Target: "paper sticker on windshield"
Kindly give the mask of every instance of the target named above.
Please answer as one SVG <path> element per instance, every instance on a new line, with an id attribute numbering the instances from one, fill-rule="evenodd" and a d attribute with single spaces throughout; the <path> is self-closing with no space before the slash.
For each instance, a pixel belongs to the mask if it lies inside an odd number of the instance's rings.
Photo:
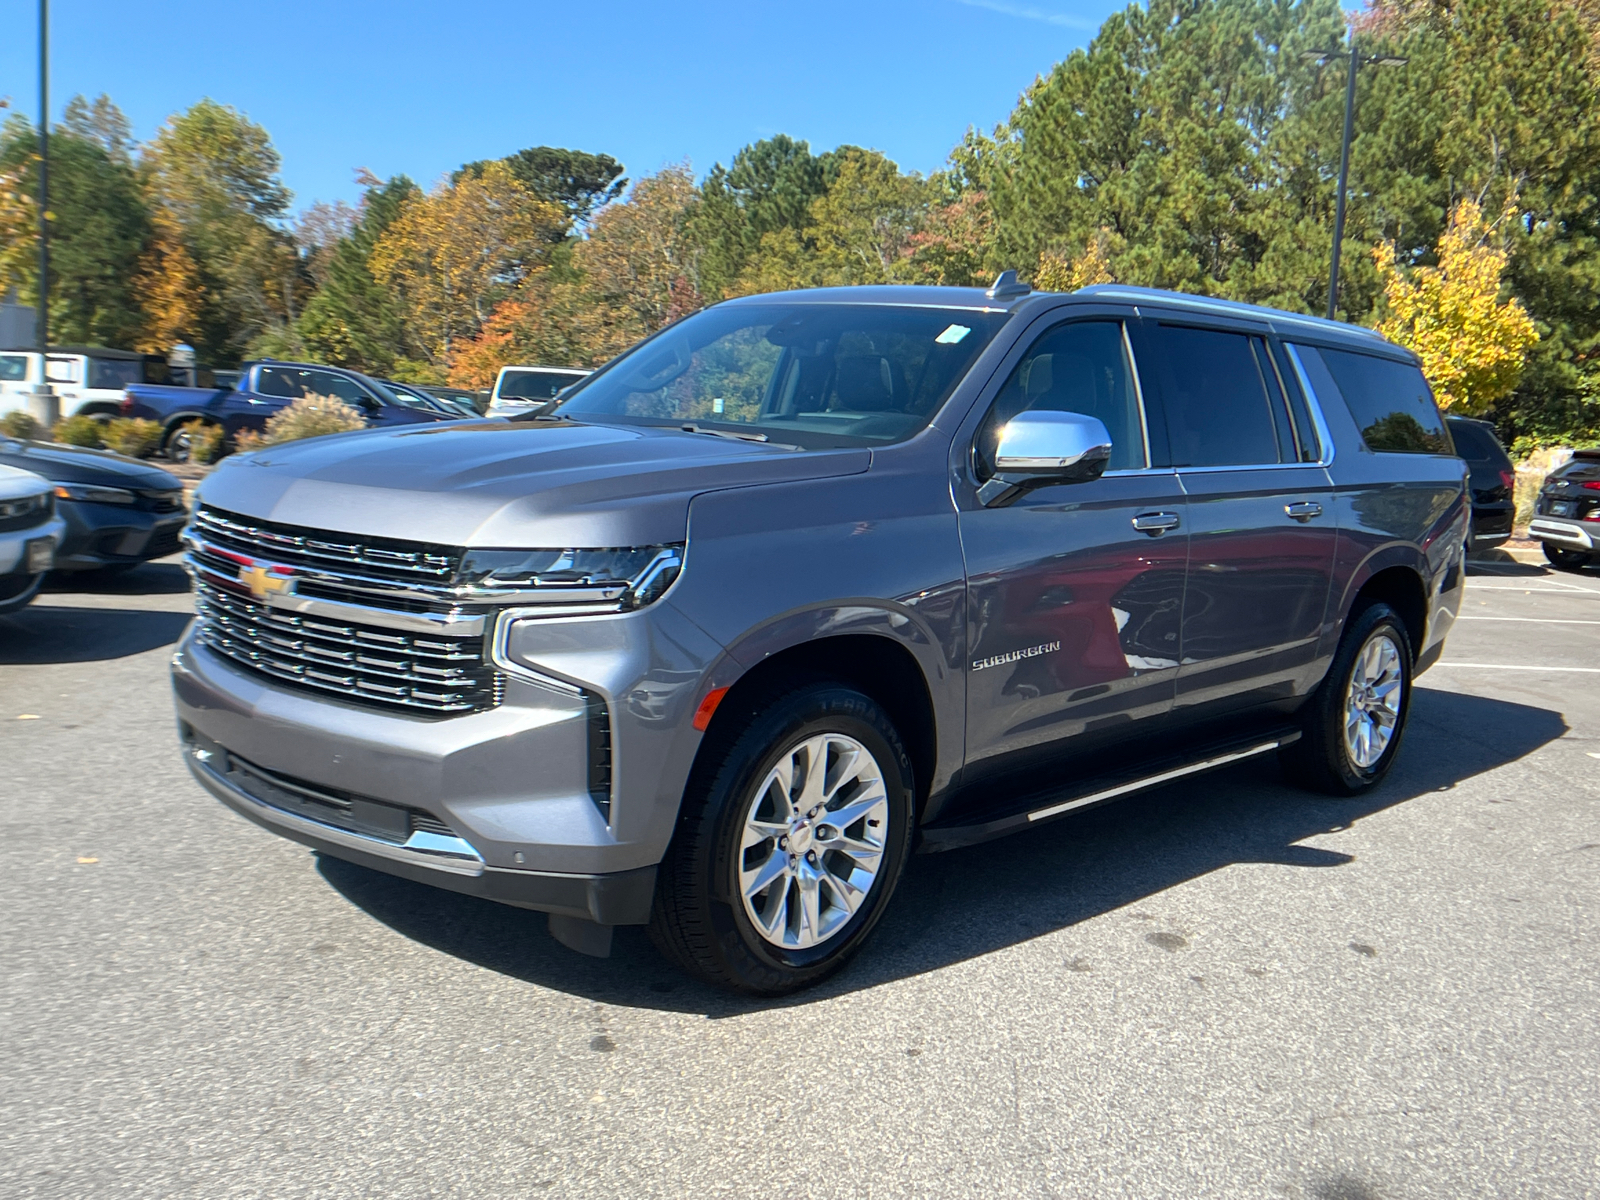
<path id="1" fill-rule="evenodd" d="M 958 343 L 971 332 L 971 328 L 957 324 L 951 324 L 942 331 L 934 340 L 939 344 L 953 345 Z"/>

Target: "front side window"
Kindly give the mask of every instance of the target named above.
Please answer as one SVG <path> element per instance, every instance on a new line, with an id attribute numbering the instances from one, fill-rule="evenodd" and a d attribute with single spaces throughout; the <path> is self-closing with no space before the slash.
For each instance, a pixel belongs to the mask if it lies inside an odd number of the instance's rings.
<path id="1" fill-rule="evenodd" d="M 1099 418 L 1111 436 L 1113 446 L 1109 470 L 1136 469 L 1148 466 L 1142 415 L 1120 321 L 1089 320 L 1065 323 L 1046 331 L 1034 342 L 1012 372 L 996 398 L 977 438 L 978 470 L 983 476 L 993 474 L 993 451 L 1003 424 L 1028 410 L 1070 412 Z"/>
<path id="2" fill-rule="evenodd" d="M 837 303 L 751 303 L 711 308 L 662 332 L 578 385 L 557 411 L 561 416 L 677 426 L 687 423 L 807 447 L 881 444 L 909 437 L 926 425 L 1009 315 L 977 309 Z"/>
<path id="3" fill-rule="evenodd" d="M 28 358 L 24 355 L 0 355 L 0 382 L 26 381 L 27 374 Z"/>
<path id="4" fill-rule="evenodd" d="M 1440 454 L 1453 454 L 1453 445 L 1421 369 L 1413 364 L 1353 351 L 1300 347 L 1302 359 L 1320 359 L 1345 402 L 1368 448 L 1378 452 Z"/>
<path id="5" fill-rule="evenodd" d="M 332 396 L 358 407 L 371 403 L 372 397 L 352 378 L 331 372 L 313 371 L 304 373 L 309 377 L 306 386 L 307 393 Z"/>
<path id="6" fill-rule="evenodd" d="M 1280 400 L 1276 404 L 1251 335 L 1238 332 L 1161 324 L 1152 331 L 1173 466 L 1196 467 L 1267 465 L 1284 461 L 1285 421 Z"/>
<path id="7" fill-rule="evenodd" d="M 255 391 L 262 395 L 291 399 L 299 398 L 305 394 L 304 379 L 311 373 L 290 368 L 272 367 L 261 367 L 258 372 Z"/>
<path id="8" fill-rule="evenodd" d="M 89 388 L 96 389 L 119 390 L 130 385 L 145 382 L 144 363 L 140 360 L 127 360 L 90 358 L 89 363 Z"/>

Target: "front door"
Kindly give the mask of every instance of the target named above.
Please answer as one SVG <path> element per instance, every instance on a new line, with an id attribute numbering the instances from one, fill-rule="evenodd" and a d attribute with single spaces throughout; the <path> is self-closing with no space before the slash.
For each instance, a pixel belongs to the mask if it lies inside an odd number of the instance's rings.
<path id="1" fill-rule="evenodd" d="M 1189 557 L 1182 623 L 1182 664 L 1178 673 L 1176 708 L 1180 711 L 1209 704 L 1226 710 L 1301 695 L 1318 677 L 1316 654 L 1331 587 L 1337 535 L 1331 480 L 1319 460 L 1321 451 L 1268 337 L 1249 330 L 1146 320 L 1138 360 L 1145 379 L 1159 381 L 1171 456 L 1188 501 Z"/>
<path id="2" fill-rule="evenodd" d="M 1020 751 L 1054 752 L 1061 740 L 1091 731 L 1120 731 L 1134 721 L 1170 710 L 1181 653 L 1179 623 L 1187 548 L 1183 495 L 1175 471 L 1151 469 L 1146 422 L 1123 322 L 1112 319 L 1078 319 L 1054 325 L 1036 337 L 1008 377 L 974 438 L 977 475 L 992 474 L 992 449 L 1000 425 L 1022 411 L 1045 408 L 1099 417 L 1112 435 L 1113 453 L 1108 473 L 1096 481 L 1038 488 L 1005 507 L 989 508 L 972 501 L 962 507 L 960 526 L 968 579 L 967 762 L 978 774 L 1004 756 L 1009 766 Z"/>

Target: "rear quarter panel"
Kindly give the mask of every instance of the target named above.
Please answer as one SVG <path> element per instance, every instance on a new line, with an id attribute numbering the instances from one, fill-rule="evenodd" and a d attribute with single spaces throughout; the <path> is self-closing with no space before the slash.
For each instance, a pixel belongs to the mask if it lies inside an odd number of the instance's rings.
<path id="1" fill-rule="evenodd" d="M 1422 644 L 1415 649 L 1423 665 L 1434 660 L 1458 613 L 1464 584 L 1464 552 L 1471 524 L 1466 464 L 1455 456 L 1373 452 L 1368 450 L 1341 396 L 1318 396 L 1318 402 L 1335 446 L 1335 459 L 1328 469 L 1334 484 L 1339 532 L 1333 582 L 1334 599 L 1322 652 L 1331 655 L 1361 587 L 1380 571 L 1397 566 L 1412 569 L 1421 577 L 1427 602 L 1427 624 Z"/>

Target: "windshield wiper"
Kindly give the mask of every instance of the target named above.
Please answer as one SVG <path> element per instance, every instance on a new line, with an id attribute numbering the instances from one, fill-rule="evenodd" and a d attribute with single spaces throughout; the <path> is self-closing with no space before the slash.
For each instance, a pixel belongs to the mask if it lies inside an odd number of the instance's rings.
<path id="1" fill-rule="evenodd" d="M 751 432 L 743 432 L 705 427 L 691 423 L 679 426 L 683 431 L 727 438 L 736 440 L 766 443 L 770 441 L 769 436 L 763 433 Z"/>

